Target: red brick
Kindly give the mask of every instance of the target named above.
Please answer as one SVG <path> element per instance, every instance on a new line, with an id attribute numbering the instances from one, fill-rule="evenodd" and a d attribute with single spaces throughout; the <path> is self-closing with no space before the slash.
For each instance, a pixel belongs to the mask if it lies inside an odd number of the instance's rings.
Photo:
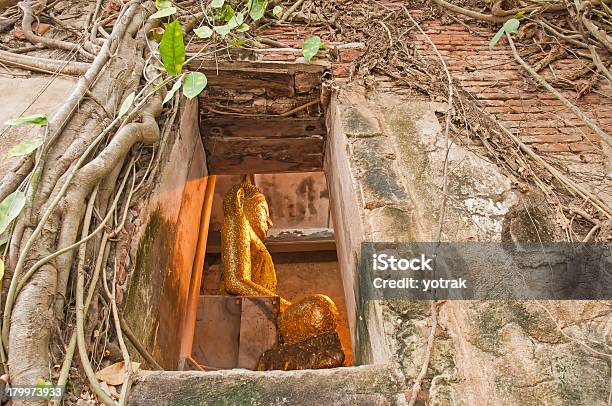
<path id="1" fill-rule="evenodd" d="M 591 143 L 586 142 L 583 142 L 579 143 L 575 143 L 569 144 L 571 152 L 586 152 L 599 151 L 600 149 L 595 145 Z"/>
<path id="2" fill-rule="evenodd" d="M 339 46 L 338 50 L 341 62 L 352 62 L 358 59 L 364 54 L 366 49 L 365 44 L 361 43 L 350 43 L 352 44 L 347 44 Z"/>
<path id="3" fill-rule="evenodd" d="M 521 138 L 524 142 L 529 143 L 566 143 L 573 142 L 582 141 L 582 137 L 575 135 L 549 134 L 545 135 L 532 135 L 522 136 Z"/>
<path id="4" fill-rule="evenodd" d="M 286 61 L 288 62 L 295 61 L 295 56 L 291 53 L 266 53 L 262 55 L 262 60 L 267 61 Z"/>
<path id="5" fill-rule="evenodd" d="M 554 143 L 550 144 L 540 144 L 534 147 L 537 151 L 544 152 L 570 152 L 569 144 L 557 143 Z"/>
<path id="6" fill-rule="evenodd" d="M 332 73 L 334 77 L 348 77 L 352 76 L 352 72 L 354 67 L 350 64 L 333 64 L 332 67 Z"/>

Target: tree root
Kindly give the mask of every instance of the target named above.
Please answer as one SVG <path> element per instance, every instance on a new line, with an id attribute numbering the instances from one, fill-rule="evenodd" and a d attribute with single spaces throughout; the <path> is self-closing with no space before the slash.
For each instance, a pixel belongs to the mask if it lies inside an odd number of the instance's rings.
<path id="1" fill-rule="evenodd" d="M 593 62 L 600 72 L 611 82 L 612 82 L 612 74 L 608 68 L 604 65 L 596 50 L 597 49 L 593 46 L 589 46 L 589 49 L 591 53 Z"/>
<path id="2" fill-rule="evenodd" d="M 435 335 L 437 327 L 437 305 L 435 300 L 433 300 L 430 307 L 431 315 L 431 326 L 424 357 L 420 371 L 415 380 L 411 389 L 411 395 L 407 406 L 414 406 L 416 402 L 418 394 L 420 390 L 422 382 L 426 375 L 429 367 L 429 364 L 434 343 Z"/>
<path id="3" fill-rule="evenodd" d="M 3 177 L 0 181 L 0 202 L 4 200 L 9 195 L 14 192 L 30 172 L 34 166 L 34 160 L 32 155 L 21 160 L 10 170 Z"/>
<path id="4" fill-rule="evenodd" d="M 32 27 L 34 20 L 34 14 L 28 0 L 19 2 L 19 6 L 23 13 L 22 26 L 22 30 L 25 38 L 33 44 L 43 44 L 48 47 L 51 48 L 61 49 L 69 51 L 77 51 L 87 59 L 92 60 L 94 59 L 94 55 L 86 51 L 81 45 L 55 39 L 39 36 L 34 33 Z"/>
<path id="5" fill-rule="evenodd" d="M 12 18 L 6 18 L 0 17 L 0 33 L 3 33 L 10 30 L 13 26 L 17 20 Z M 0 10 L 2 9 L 2 5 L 1 7 L 2 0 L 0 0 Z"/>
<path id="6" fill-rule="evenodd" d="M 40 184 L 47 183 L 50 187 L 44 197 L 38 192 L 33 206 L 44 207 L 44 214 L 39 218 L 28 218 L 24 215 L 21 220 L 33 223 L 25 231 L 18 261 L 14 271 L 4 312 L 2 329 L 3 345 L 8 345 L 8 358 L 12 384 L 17 385 L 28 385 L 40 378 L 48 379 L 49 341 L 54 321 L 53 311 L 49 312 L 49 300 L 57 302 L 56 297 L 65 294 L 57 289 L 57 269 L 49 264 L 44 265 L 37 271 L 32 273 L 29 283 L 19 284 L 26 265 L 57 250 L 55 243 L 60 225 L 60 212 L 57 208 L 71 184 L 71 180 L 80 172 L 80 166 L 91 159 L 90 155 L 121 120 L 116 119 L 93 139 L 87 133 L 81 141 L 87 147 L 66 173 L 57 180 L 49 180 L 46 172 Z M 154 4 L 148 0 L 146 10 L 135 0 L 125 5 L 111 35 L 87 72 L 80 79 L 70 98 L 49 120 L 47 141 L 40 152 L 46 153 L 59 139 L 63 145 L 73 135 L 81 136 L 77 128 L 70 130 L 71 134 L 64 134 L 64 128 L 71 120 L 78 107 L 82 110 L 81 101 L 111 58 L 117 55 L 117 49 L 124 40 L 133 41 L 133 36 L 141 31 L 142 25 Z M 126 78 L 122 85 L 136 83 L 141 79 L 139 69 L 126 71 L 124 66 L 120 71 L 118 66 L 108 74 L 119 72 L 119 78 Z M 134 111 L 155 99 L 157 104 L 161 105 L 161 96 L 146 95 Z M 139 133 L 134 142 L 148 137 L 140 137 L 140 127 L 147 124 L 132 123 L 121 129 L 132 128 Z M 107 99 L 121 101 L 122 94 L 110 89 L 113 93 Z M 89 121 L 83 120 L 87 127 L 90 121 L 97 125 L 91 128 L 99 128 L 99 119 L 90 117 Z M 18 297 L 16 296 L 18 284 L 24 286 Z M 132 111 L 124 121 L 130 121 L 134 115 Z M 49 166 L 53 166 L 55 155 L 49 160 Z M 58 144 L 56 150 L 60 151 L 66 146 Z M 54 192 L 54 184 L 59 181 L 58 190 Z M 114 163 L 120 165 L 122 160 Z M 124 38 L 126 34 L 132 38 Z"/>
<path id="7" fill-rule="evenodd" d="M 106 247 L 109 237 L 106 232 L 102 237 L 95 266 L 93 275 L 91 279 L 83 310 L 84 315 L 88 314 L 89 309 L 93 296 L 96 291 L 97 284 L 99 279 L 101 267 L 103 266 L 103 260 L 105 257 Z M 66 354 L 60 372 L 60 376 L 56 385 L 64 387 L 68 380 L 73 358 L 77 343 L 77 331 L 75 330 L 72 335 L 68 346 L 66 350 Z"/>
<path id="8" fill-rule="evenodd" d="M 517 50 L 510 34 L 506 32 L 506 36 L 509 42 L 514 58 L 533 78 L 537 80 L 539 84 L 548 90 L 581 120 L 599 136 L 601 140 L 610 146 L 612 146 L 612 138 L 607 134 L 594 122 L 577 107 L 555 89 L 540 75 L 522 59 Z"/>
<path id="9" fill-rule="evenodd" d="M 495 23 L 499 23 L 504 22 L 509 18 L 502 16 L 498 16 L 490 14 L 485 14 L 454 5 L 449 3 L 444 0 L 432 0 L 433 3 L 438 5 L 450 11 L 457 13 L 476 19 L 480 20 Z"/>
<path id="10" fill-rule="evenodd" d="M 87 72 L 91 65 L 87 63 L 62 61 L 29 56 L 25 55 L 20 55 L 5 51 L 0 50 L 0 62 L 10 66 L 40 72 L 52 74 L 63 74 L 68 75 L 81 76 Z"/>
<path id="11" fill-rule="evenodd" d="M 160 94 L 154 94 L 143 110 L 141 123 L 130 123 L 119 130 L 105 149 L 95 158 L 81 169 L 74 178 L 74 183 L 67 192 L 64 205 L 64 210 L 65 215 L 62 222 L 58 243 L 59 250 L 63 250 L 71 246 L 76 237 L 75 232 L 79 227 L 83 214 L 85 197 L 96 183 L 108 175 L 117 165 L 121 164 L 135 143 L 153 144 L 159 139 L 159 129 L 156 118 L 160 113 L 162 108 Z M 63 299 L 66 289 L 72 261 L 72 252 L 67 252 L 65 256 L 57 260 L 58 271 L 58 303 L 56 307 L 57 312 L 63 307 Z"/>
<path id="12" fill-rule="evenodd" d="M 91 388 L 98 398 L 107 406 L 114 406 L 115 402 L 103 391 L 96 377 L 90 362 L 85 342 L 84 331 L 85 306 L 84 297 L 84 287 L 85 273 L 83 265 L 85 258 L 86 245 L 83 245 L 80 250 L 81 258 L 77 271 L 76 304 L 76 318 L 77 344 L 80 358 Z M 97 192 L 96 188 L 91 195 L 87 206 L 85 220 L 83 226 L 82 234 L 83 238 L 87 234 Z M 125 185 L 128 176 L 127 173 L 119 189 L 122 189 Z"/>

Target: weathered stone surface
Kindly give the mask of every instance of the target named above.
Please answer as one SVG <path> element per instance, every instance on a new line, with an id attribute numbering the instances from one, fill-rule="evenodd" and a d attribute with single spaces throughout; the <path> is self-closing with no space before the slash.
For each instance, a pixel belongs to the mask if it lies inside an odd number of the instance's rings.
<path id="1" fill-rule="evenodd" d="M 11 158 L 7 157 L 8 150 L 22 141 L 32 138 L 39 133 L 30 126 L 8 127 L 3 123 L 20 115 L 43 114 L 50 116 L 61 103 L 65 101 L 76 81 L 71 78 L 57 77 L 49 84 L 51 78 L 47 76 L 35 76 L 28 78 L 0 77 L 0 94 L 5 95 L 7 99 L 0 109 L 0 131 L 2 135 L 0 139 L 0 174 L 4 175 L 10 168 L 18 162 L 20 158 Z M 39 95 L 37 94 L 48 84 L 47 88 Z M 10 94 L 10 104 L 8 99 Z"/>
<path id="2" fill-rule="evenodd" d="M 125 319 L 143 344 L 157 361 L 166 369 L 178 368 L 180 341 L 176 336 L 182 329 L 186 312 L 187 298 L 196 249 L 200 217 L 207 181 L 207 173 L 204 150 L 200 138 L 197 123 L 197 102 L 193 100 L 181 106 L 182 117 L 178 132 L 171 134 L 172 138 L 161 161 L 159 181 L 152 193 L 137 206 L 139 213 L 133 239 L 139 242 L 132 245 L 129 288 L 126 293 L 124 309 Z"/>
<path id="3" fill-rule="evenodd" d="M 342 366 L 345 358 L 339 338 L 336 332 L 323 334 L 291 344 L 282 344 L 263 353 L 259 361 L 258 370 L 262 371 L 267 370 L 282 370 L 286 371 L 295 370 L 333 368 Z"/>
<path id="4" fill-rule="evenodd" d="M 398 95 L 382 91 L 344 88 L 331 112 L 342 117 L 336 120 L 328 139 L 328 177 L 338 239 L 338 257 L 344 272 L 345 287 L 354 286 L 348 316 L 353 328 L 353 343 L 356 359 L 366 362 L 387 358 L 398 360 L 410 386 L 420 370 L 431 325 L 429 303 L 404 301 L 364 302 L 359 293 L 358 275 L 353 271 L 359 262 L 359 246 L 362 241 L 435 241 L 443 200 L 443 167 L 447 155 L 444 134 L 435 112 L 446 111 L 445 105 L 404 99 Z M 439 322 L 429 367 L 419 398 L 434 405 L 606 405 L 609 393 L 609 360 L 579 344 L 584 341 L 597 352 L 606 353 L 606 344 L 610 345 L 610 305 L 598 302 L 509 302 L 447 301 L 439 306 Z M 470 149 L 451 143 L 448 152 L 448 194 L 442 241 L 505 241 L 514 239 L 536 241 L 538 233 L 545 240 L 559 240 L 555 217 L 539 199 L 530 194 L 519 194 L 513 187 L 511 178 Z M 372 115 L 380 126 L 373 125 Z"/>
<path id="5" fill-rule="evenodd" d="M 130 405 L 169 405 L 252 406 L 258 405 L 265 406 L 285 405 L 289 406 L 324 405 L 346 406 L 353 405 L 406 405 L 403 390 L 403 375 L 391 365 L 370 365 L 366 366 L 316 370 L 255 372 L 243 370 L 232 370 L 208 372 L 164 372 L 142 371 L 133 388 L 129 400 Z"/>

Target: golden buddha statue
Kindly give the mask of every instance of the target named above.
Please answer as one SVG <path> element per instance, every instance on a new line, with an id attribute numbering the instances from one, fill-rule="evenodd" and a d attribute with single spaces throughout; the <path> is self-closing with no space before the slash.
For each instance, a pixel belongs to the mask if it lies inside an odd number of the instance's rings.
<path id="1" fill-rule="evenodd" d="M 273 262 L 270 254 L 262 241 L 266 236 L 272 224 L 266 199 L 260 189 L 246 181 L 235 186 L 225 195 L 223 203 L 224 221 L 221 232 L 222 264 L 222 290 L 230 294 L 248 296 L 278 296 L 276 291 L 277 281 Z M 309 296 L 293 304 L 280 296 L 280 313 L 277 323 L 282 341 L 286 344 L 292 343 L 322 334 L 336 331 L 338 312 L 335 304 L 328 296 L 318 294 Z"/>

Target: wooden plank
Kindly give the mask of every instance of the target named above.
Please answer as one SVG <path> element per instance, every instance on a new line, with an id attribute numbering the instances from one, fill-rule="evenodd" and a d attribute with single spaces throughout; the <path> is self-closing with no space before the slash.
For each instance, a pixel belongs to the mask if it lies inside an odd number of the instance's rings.
<path id="1" fill-rule="evenodd" d="M 321 84 L 321 77 L 322 73 L 318 72 L 296 72 L 295 77 L 295 89 L 297 93 L 307 93 L 312 92 L 315 88 Z"/>
<path id="2" fill-rule="evenodd" d="M 224 71 L 222 70 L 235 70 L 270 73 L 273 72 L 289 74 L 293 75 L 298 72 L 322 73 L 327 69 L 325 66 L 311 63 L 299 63 L 279 61 L 222 61 L 218 62 L 214 60 L 208 60 L 200 58 L 196 58 L 188 64 L 189 69 L 199 71 L 203 69 Z"/>
<path id="3" fill-rule="evenodd" d="M 241 301 L 238 297 L 222 296 L 200 296 L 199 300 L 193 348 L 193 359 L 200 364 L 215 368 L 224 369 L 234 368 L 238 361 L 238 351 L 240 331 Z"/>
<path id="4" fill-rule="evenodd" d="M 264 116 L 260 117 L 249 117 L 229 115 L 225 116 L 216 116 L 213 118 L 203 118 L 201 121 L 201 133 L 208 137 L 235 137 L 250 138 L 273 137 L 297 137 L 318 135 L 326 133 L 324 121 L 322 117 L 293 119 L 284 117 Z"/>
<path id="5" fill-rule="evenodd" d="M 238 368 L 256 369 L 261 355 L 275 346 L 278 341 L 278 335 L 276 325 L 276 319 L 280 311 L 279 304 L 279 299 L 275 297 L 242 297 L 240 339 L 238 361 Z"/>
<path id="6" fill-rule="evenodd" d="M 268 90 L 273 94 L 291 96 L 295 95 L 295 76 L 299 74 L 299 82 L 297 87 L 300 93 L 309 92 L 321 83 L 320 79 L 327 68 L 321 65 L 313 64 L 305 64 L 277 61 L 262 62 L 258 61 L 232 61 L 218 62 L 211 60 L 197 59 L 188 64 L 189 69 L 202 72 L 207 75 L 209 87 L 221 86 L 225 88 L 242 90 L 249 88 L 263 88 Z"/>
<path id="7" fill-rule="evenodd" d="M 211 174 L 235 174 L 258 173 L 293 172 L 315 171 L 323 169 L 323 157 L 324 141 L 322 135 L 298 138 L 256 139 L 211 137 L 206 138 L 207 162 Z"/>
<path id="8" fill-rule="evenodd" d="M 206 267 L 204 271 L 203 281 L 204 295 L 218 295 L 222 277 L 221 268 L 219 264 L 213 264 Z M 220 253 L 220 233 L 217 237 L 218 241 L 219 251 Z M 219 233 L 212 230 L 209 234 L 209 239 L 213 233 Z M 208 254 L 208 247 L 210 247 L 210 242 L 208 242 L 207 249 Z"/>
<path id="9" fill-rule="evenodd" d="M 228 89 L 233 89 L 240 90 L 261 88 L 270 91 L 275 95 L 292 96 L 295 94 L 294 87 L 294 75 L 286 73 L 257 71 L 234 69 L 236 68 L 218 69 L 214 67 L 203 67 L 198 69 L 206 75 L 208 80 L 207 87 L 214 87 L 219 86 Z"/>
<path id="10" fill-rule="evenodd" d="M 324 158 L 322 154 L 308 154 L 297 157 L 297 156 L 280 160 L 273 157 L 265 159 L 255 156 L 245 156 L 231 160 L 227 160 L 212 158 L 209 161 L 209 169 L 211 174 L 233 175 L 250 174 L 279 173 L 287 173 L 317 171 L 323 170 L 323 160 Z"/>
<path id="11" fill-rule="evenodd" d="M 323 153 L 324 143 L 323 136 L 319 135 L 305 137 L 267 138 L 257 138 L 251 139 L 243 137 L 205 137 L 206 151 L 209 156 L 221 156 L 227 159 L 231 159 L 246 155 L 257 155 L 263 158 L 272 157 L 282 158 L 284 156 L 290 157 L 296 152 L 303 154 L 308 154 Z"/>
<path id="12" fill-rule="evenodd" d="M 336 251 L 335 239 L 333 235 L 328 237 L 316 238 L 310 238 L 307 236 L 304 238 L 298 236 L 288 238 L 287 240 L 271 239 L 266 239 L 264 242 L 269 252 L 274 253 L 301 252 L 309 252 Z M 218 286 L 218 280 L 220 280 L 220 270 L 218 266 L 213 266 L 209 280 L 205 278 L 204 286 L 207 294 L 214 294 L 209 292 L 216 294 Z M 209 234 L 207 249 L 207 254 L 220 254 L 220 232 L 211 230 Z"/>

